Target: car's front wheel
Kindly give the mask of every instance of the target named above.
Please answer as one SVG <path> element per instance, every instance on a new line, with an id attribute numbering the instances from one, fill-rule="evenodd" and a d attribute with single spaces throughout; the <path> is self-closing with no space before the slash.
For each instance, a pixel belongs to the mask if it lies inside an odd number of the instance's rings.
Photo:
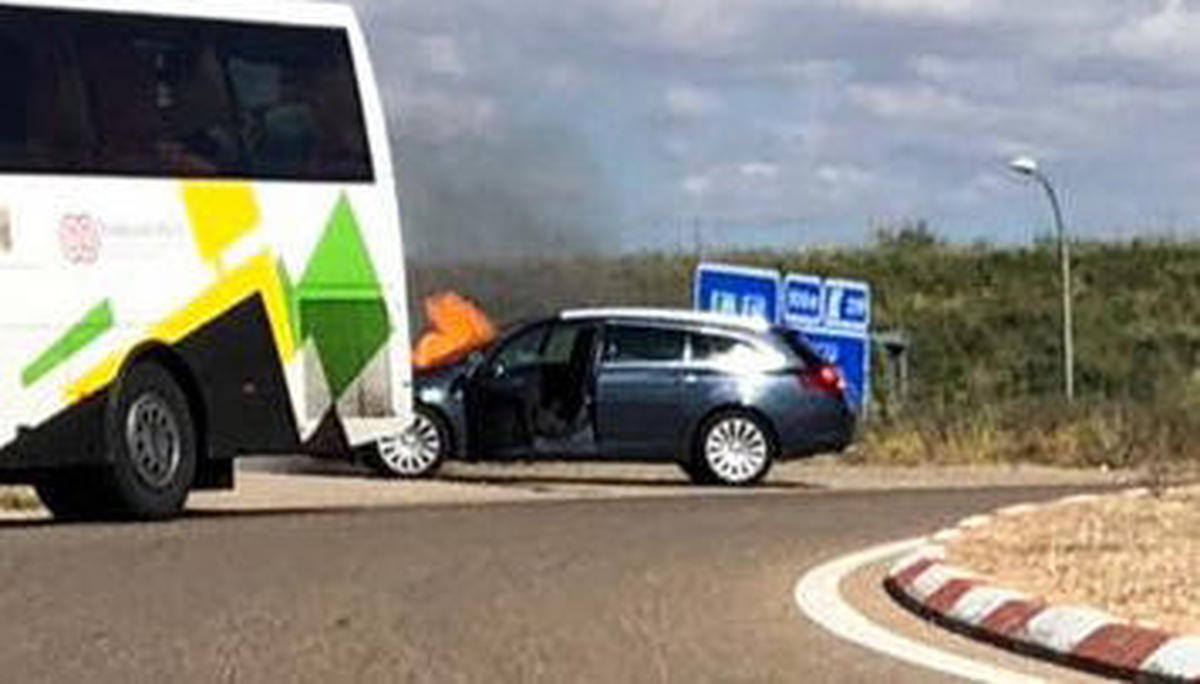
<path id="1" fill-rule="evenodd" d="M 443 420 L 428 407 L 415 406 L 413 423 L 403 433 L 380 438 L 368 453 L 368 463 L 378 473 L 387 477 L 410 479 L 429 477 L 439 469 L 450 451 L 450 434 Z"/>
<path id="2" fill-rule="evenodd" d="M 703 423 L 698 432 L 692 461 L 685 469 L 696 483 L 714 483 L 732 486 L 750 485 L 761 481 L 769 471 L 776 456 L 777 448 L 772 434 L 764 421 L 752 413 L 740 410 L 729 410 L 715 414 Z"/>

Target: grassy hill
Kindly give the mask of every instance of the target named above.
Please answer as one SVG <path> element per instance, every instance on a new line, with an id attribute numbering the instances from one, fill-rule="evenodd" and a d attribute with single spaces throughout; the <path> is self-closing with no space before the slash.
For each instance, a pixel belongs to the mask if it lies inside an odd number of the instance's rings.
<path id="1" fill-rule="evenodd" d="M 1026 247 L 950 246 L 919 230 L 882 234 L 875 245 L 859 249 L 743 252 L 709 255 L 706 259 L 823 275 L 866 279 L 873 285 L 875 329 L 901 329 L 910 335 L 913 394 L 906 425 L 934 421 L 922 431 L 971 429 L 994 433 L 1019 432 L 1036 423 L 1055 433 L 1089 422 L 1095 430 L 1122 431 L 1124 423 L 1138 423 L 1136 435 L 1072 437 L 1075 441 L 1123 442 L 1101 448 L 1102 455 L 1084 453 L 1095 446 L 1057 446 L 1072 456 L 1001 451 L 993 460 L 1128 461 L 1131 441 L 1143 441 L 1142 431 L 1160 434 L 1159 423 L 1169 420 L 1188 443 L 1200 367 L 1200 243 L 1157 241 L 1073 244 L 1077 392 L 1082 399 L 1076 407 L 1061 406 L 1061 307 L 1058 258 L 1054 244 L 1045 242 Z M 570 306 L 597 305 L 689 306 L 695 257 L 675 254 L 647 254 L 617 258 L 583 257 L 551 261 L 410 266 L 414 302 L 434 291 L 452 288 L 477 300 L 500 321 L 528 318 Z"/>

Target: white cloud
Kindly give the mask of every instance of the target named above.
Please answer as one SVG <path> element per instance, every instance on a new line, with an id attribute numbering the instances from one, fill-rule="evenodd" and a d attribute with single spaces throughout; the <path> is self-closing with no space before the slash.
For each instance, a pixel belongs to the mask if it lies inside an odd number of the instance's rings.
<path id="1" fill-rule="evenodd" d="M 428 71 L 433 74 L 457 78 L 461 78 L 467 75 L 467 70 L 456 41 L 452 37 L 444 35 L 427 36 L 421 40 L 421 48 Z"/>
<path id="2" fill-rule="evenodd" d="M 816 172 L 816 178 L 838 190 L 857 190 L 869 185 L 875 181 L 875 176 L 870 172 L 857 166 L 848 164 L 839 165 L 824 165 L 819 167 Z"/>
<path id="3" fill-rule="evenodd" d="M 547 69 L 545 76 L 545 84 L 554 91 L 568 92 L 578 90 L 585 82 L 584 74 L 576 67 L 566 64 L 558 64 Z"/>
<path id="4" fill-rule="evenodd" d="M 772 180 L 777 178 L 780 173 L 780 169 L 779 165 L 771 162 L 753 161 L 741 164 L 738 169 L 741 175 L 750 178 L 766 180 Z"/>
<path id="5" fill-rule="evenodd" d="M 815 59 L 811 60 L 785 62 L 778 67 L 778 71 L 783 75 L 789 78 L 813 85 L 835 85 L 846 81 L 853 75 L 854 69 L 853 65 L 845 60 Z"/>
<path id="6" fill-rule="evenodd" d="M 498 124 L 498 107 L 494 100 L 481 96 L 452 94 L 443 92 L 429 91 L 418 94 L 401 95 L 400 121 L 402 134 L 436 143 L 444 143 L 466 136 L 483 136 L 495 130 Z"/>
<path id="7" fill-rule="evenodd" d="M 741 46 L 765 7 L 784 0 L 605 0 L 611 9 L 617 12 L 633 33 L 648 37 L 658 45 L 693 53 L 707 54 L 722 53 Z"/>
<path id="8" fill-rule="evenodd" d="M 863 11 L 881 14 L 935 18 L 958 21 L 980 19 L 993 13 L 997 8 L 996 0 L 850 0 L 849 4 Z"/>
<path id="9" fill-rule="evenodd" d="M 1200 32 L 1200 11 L 1189 9 L 1182 0 L 1166 0 L 1161 8 L 1148 16 L 1141 17 L 1121 27 L 1112 35 L 1112 44 L 1121 53 L 1129 56 L 1170 62 L 1175 67 L 1194 71 L 1200 67 L 1195 61 L 1200 57 L 1200 43 L 1195 39 Z"/>
<path id="10" fill-rule="evenodd" d="M 954 80 L 962 73 L 962 67 L 954 61 L 938 55 L 929 54 L 918 56 L 912 60 L 913 68 L 918 76 L 927 80 L 942 83 Z"/>
<path id="11" fill-rule="evenodd" d="M 710 92 L 686 85 L 676 85 L 668 88 L 664 95 L 664 103 L 669 113 L 680 118 L 700 118 L 711 114 L 720 107 L 720 98 Z"/>
<path id="12" fill-rule="evenodd" d="M 685 193 L 694 197 L 700 197 L 706 195 L 711 190 L 712 184 L 712 180 L 704 175 L 690 175 L 682 181 L 681 187 Z"/>
<path id="13" fill-rule="evenodd" d="M 860 225 L 872 212 L 921 215 L 944 222 L 950 232 L 1013 223 L 1005 161 L 1018 154 L 1034 154 L 1068 179 L 1080 225 L 1136 220 L 1139 204 L 1150 217 L 1167 203 L 1200 216 L 1194 188 L 1194 123 L 1200 113 L 1200 0 L 1055 0 L 1041 4 L 982 0 L 577 0 L 565 7 L 541 0 L 463 0 L 452 4 L 386 0 L 350 0 L 360 6 L 387 99 L 403 137 L 415 142 L 439 141 L 448 154 L 509 138 L 517 130 L 546 128 L 578 141 L 583 158 L 617 177 L 626 165 L 639 168 L 638 183 L 617 182 L 594 195 L 633 216 L 676 212 L 682 206 L 697 215 L 743 215 L 766 211 L 817 218 L 830 225 Z M 533 146 L 511 149 L 511 158 L 479 172 L 502 175 L 527 161 Z M 1136 167 L 1134 182 L 1117 174 Z"/>
<path id="14" fill-rule="evenodd" d="M 852 101 L 879 117 L 891 119 L 916 119 L 930 121 L 958 120 L 975 116 L 979 113 L 978 108 L 959 95 L 948 93 L 927 84 L 907 85 L 897 84 L 893 85 L 859 85 L 850 87 L 849 94 Z"/>

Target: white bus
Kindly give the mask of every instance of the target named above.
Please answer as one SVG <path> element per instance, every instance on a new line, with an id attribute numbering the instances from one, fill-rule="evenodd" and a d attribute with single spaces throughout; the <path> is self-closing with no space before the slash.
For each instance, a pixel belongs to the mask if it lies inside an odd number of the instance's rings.
<path id="1" fill-rule="evenodd" d="M 266 3 L 183 0 L 0 0 L 0 482 L 34 484 L 42 500 L 57 516 L 159 518 L 179 513 L 190 489 L 232 487 L 235 456 L 304 453 L 343 454 L 362 446 L 383 469 L 402 444 L 411 413 L 411 378 L 402 239 L 385 118 L 362 31 L 347 7 L 304 2 Z"/>

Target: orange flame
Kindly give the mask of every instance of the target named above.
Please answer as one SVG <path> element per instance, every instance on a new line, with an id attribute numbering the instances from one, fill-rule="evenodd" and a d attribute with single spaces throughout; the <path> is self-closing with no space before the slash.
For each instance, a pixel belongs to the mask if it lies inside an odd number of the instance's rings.
<path id="1" fill-rule="evenodd" d="M 454 363 L 490 343 L 496 338 L 496 329 L 485 313 L 469 300 L 453 292 L 446 292 L 425 299 L 424 305 L 431 329 L 421 337 L 414 351 L 413 362 L 418 369 Z"/>

